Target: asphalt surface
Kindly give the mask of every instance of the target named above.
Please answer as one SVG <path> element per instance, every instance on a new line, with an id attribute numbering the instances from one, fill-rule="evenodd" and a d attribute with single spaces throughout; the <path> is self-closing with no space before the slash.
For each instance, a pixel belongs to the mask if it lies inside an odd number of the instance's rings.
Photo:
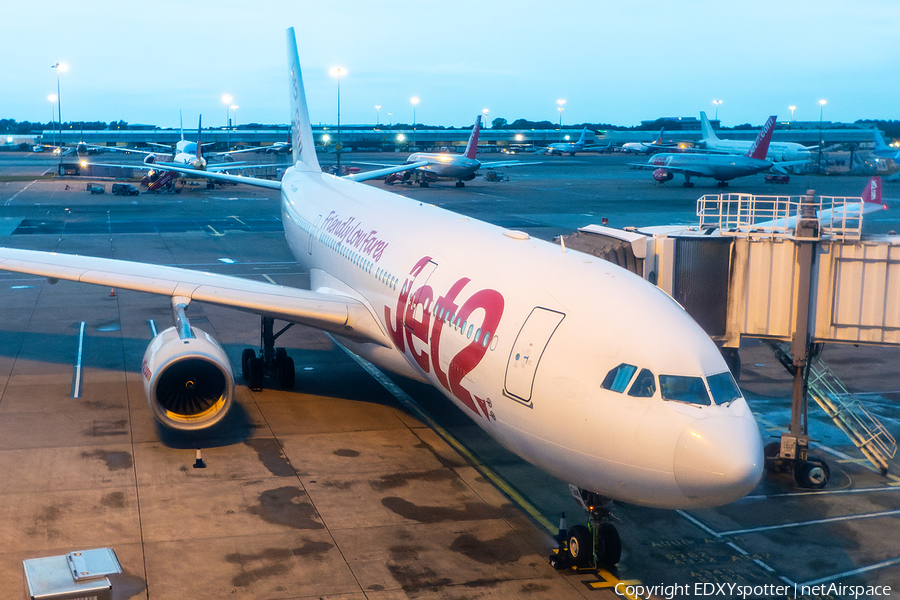
<path id="1" fill-rule="evenodd" d="M 237 378 L 238 409 L 223 426 L 199 436 L 176 435 L 157 426 L 146 403 L 138 367 L 155 323 L 161 330 L 172 323 L 168 300 L 152 296 L 0 272 L 0 547 L 0 599 L 22 597 L 22 560 L 81 549 L 114 547 L 125 572 L 112 578 L 116 599 L 247 598 L 613 598 L 617 581 L 657 586 L 656 598 L 674 590 L 679 598 L 699 597 L 695 584 L 757 585 L 755 598 L 794 597 L 772 588 L 791 584 L 900 587 L 900 478 L 874 472 L 846 439 L 815 407 L 809 412 L 816 453 L 828 460 L 833 478 L 822 492 L 801 491 L 787 475 L 768 476 L 748 498 L 719 509 L 684 512 L 615 506 L 624 555 L 615 572 L 554 571 L 547 563 L 552 528 L 565 511 L 570 525 L 584 519 L 564 485 L 502 450 L 435 390 L 398 377 L 375 378 L 319 331 L 294 326 L 279 341 L 297 362 L 297 390 L 252 392 Z M 295 265 L 281 234 L 277 194 L 243 186 L 187 186 L 183 192 L 112 197 L 108 178 L 29 179 L 56 168 L 53 156 L 4 153 L 0 155 L 0 245 L 121 258 L 209 270 L 303 287 L 308 276 Z M 688 190 L 677 180 L 661 185 L 627 163 L 641 158 L 588 154 L 571 157 L 518 156 L 541 164 L 505 170 L 508 180 L 490 183 L 479 177 L 461 189 L 446 181 L 426 187 L 369 184 L 547 239 L 604 218 L 614 227 L 693 223 L 697 197 L 722 191 L 704 179 Z M 828 346 L 822 356 L 895 436 L 900 435 L 898 352 L 895 348 Z M 767 439 L 782 431 L 790 416 L 791 378 L 765 346 L 752 340 L 742 345 L 742 387 Z M 188 309 L 192 323 L 219 338 L 237 368 L 242 349 L 258 342 L 259 319 L 242 313 L 194 304 Z M 858 196 L 866 178 L 801 176 L 784 185 L 765 184 L 761 175 L 733 182 L 729 192 Z M 81 322 L 85 322 L 82 398 L 71 398 Z M 466 448 L 458 452 L 409 409 L 411 400 Z M 867 221 L 866 230 L 877 234 L 900 229 L 896 208 Z M 403 155 L 342 156 L 342 160 L 402 161 Z M 886 182 L 885 197 L 900 197 L 900 183 Z M 105 186 L 106 194 L 88 194 L 87 182 Z M 484 474 L 496 474 L 505 482 L 497 489 Z M 825 590 L 805 597 L 847 597 Z M 194 468 L 198 447 L 207 468 Z"/>

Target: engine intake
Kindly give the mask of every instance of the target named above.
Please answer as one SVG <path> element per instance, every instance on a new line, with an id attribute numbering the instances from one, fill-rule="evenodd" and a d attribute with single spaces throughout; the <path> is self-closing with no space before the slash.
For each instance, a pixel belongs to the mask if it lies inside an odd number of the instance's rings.
<path id="1" fill-rule="evenodd" d="M 222 420 L 232 405 L 234 382 L 229 360 L 221 346 L 204 331 L 190 327 L 194 337 L 182 339 L 174 326 L 158 334 L 152 341 L 145 352 L 142 367 L 142 372 L 146 396 L 156 419 L 168 427 L 179 430 L 197 430 L 210 427 Z"/>

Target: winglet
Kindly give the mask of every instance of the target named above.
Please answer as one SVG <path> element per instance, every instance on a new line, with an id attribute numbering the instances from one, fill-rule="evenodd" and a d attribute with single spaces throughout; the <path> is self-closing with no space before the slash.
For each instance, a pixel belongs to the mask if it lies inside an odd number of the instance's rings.
<path id="1" fill-rule="evenodd" d="M 292 154 L 295 167 L 304 170 L 321 172 L 321 168 L 317 159 L 305 92 L 303 84 L 294 28 L 288 28 L 286 33 L 287 39 L 287 53 L 290 75 L 290 84 L 289 88 L 291 112 Z"/>
<path id="2" fill-rule="evenodd" d="M 480 129 L 481 125 L 481 115 L 478 115 L 474 125 L 464 153 L 465 157 L 470 159 L 474 159 L 476 155 Z"/>
<path id="3" fill-rule="evenodd" d="M 765 160 L 774 129 L 776 116 L 772 115 L 768 119 L 763 127 L 746 155 L 751 158 L 761 160 Z"/>
<path id="4" fill-rule="evenodd" d="M 882 204 L 882 182 L 880 176 L 874 176 L 870 178 L 861 194 L 862 199 L 864 203 L 868 203 L 880 205 Z"/>

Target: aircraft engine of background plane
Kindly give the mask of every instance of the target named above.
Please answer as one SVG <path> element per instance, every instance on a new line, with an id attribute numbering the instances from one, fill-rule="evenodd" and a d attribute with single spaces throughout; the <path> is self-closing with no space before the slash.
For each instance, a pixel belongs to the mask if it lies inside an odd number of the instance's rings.
<path id="1" fill-rule="evenodd" d="M 653 171 L 652 175 L 655 180 L 662 183 L 670 180 L 674 178 L 674 174 L 666 169 L 657 169 Z"/>

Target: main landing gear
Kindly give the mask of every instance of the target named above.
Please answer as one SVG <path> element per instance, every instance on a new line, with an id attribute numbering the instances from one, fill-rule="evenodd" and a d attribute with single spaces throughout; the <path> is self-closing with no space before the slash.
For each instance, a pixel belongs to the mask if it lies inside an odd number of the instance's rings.
<path id="1" fill-rule="evenodd" d="M 557 569 L 571 568 L 582 569 L 610 568 L 620 561 L 621 555 L 621 540 L 618 532 L 611 522 L 614 517 L 604 506 L 609 501 L 594 493 L 586 491 L 570 485 L 570 490 L 589 515 L 588 526 L 576 525 L 567 530 L 564 513 L 562 517 L 557 538 L 559 547 L 550 554 L 550 565 Z"/>
<path id="2" fill-rule="evenodd" d="M 266 376 L 276 379 L 280 388 L 285 390 L 294 388 L 295 382 L 295 367 L 293 359 L 288 356 L 284 348 L 275 348 L 275 340 L 294 324 L 290 323 L 274 334 L 274 318 L 261 317 L 261 325 L 260 348 L 258 356 L 256 349 L 248 348 L 242 352 L 242 376 L 252 391 L 259 391 L 263 389 L 263 382 Z"/>

